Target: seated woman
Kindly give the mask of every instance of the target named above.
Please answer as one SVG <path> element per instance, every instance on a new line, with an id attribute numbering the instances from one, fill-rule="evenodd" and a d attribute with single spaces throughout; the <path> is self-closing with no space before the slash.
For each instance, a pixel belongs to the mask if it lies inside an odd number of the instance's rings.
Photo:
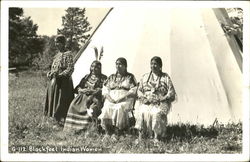
<path id="1" fill-rule="evenodd" d="M 127 62 L 125 58 L 118 58 L 116 61 L 116 66 L 117 72 L 108 77 L 108 78 L 104 85 L 103 91 L 103 95 L 105 98 L 105 100 L 101 115 L 99 117 L 101 120 L 101 125 L 105 130 L 106 136 L 114 131 L 114 128 L 116 133 L 120 133 L 120 132 L 129 128 L 130 127 L 129 114 L 132 110 L 133 109 L 133 105 L 137 83 L 135 78 L 133 74 L 127 72 Z"/>
<path id="2" fill-rule="evenodd" d="M 162 61 L 160 57 L 155 56 L 151 60 L 151 72 L 143 75 L 140 84 L 138 91 L 139 104 L 138 109 L 138 116 L 135 127 L 139 130 L 139 139 L 141 139 L 142 135 L 145 134 L 151 137 L 154 135 L 156 142 L 159 138 L 164 136 L 166 132 L 167 119 L 167 115 L 171 107 L 171 103 L 175 100 L 176 95 L 174 87 L 170 78 L 168 74 L 162 72 Z"/>
<path id="3" fill-rule="evenodd" d="M 90 70 L 90 74 L 88 74 L 80 81 L 79 85 L 77 85 L 75 89 L 75 93 L 79 93 L 78 94 L 73 100 L 70 105 L 68 113 L 66 119 L 64 127 L 64 131 L 69 131 L 74 130 L 78 131 L 81 130 L 85 130 L 88 126 L 89 122 L 91 121 L 91 117 L 96 118 L 100 115 L 103 101 L 102 96 L 102 90 L 103 84 L 107 77 L 101 73 L 101 63 L 98 61 L 94 61 L 91 65 Z M 92 111 L 94 113 L 88 114 L 90 113 L 87 113 Z"/>

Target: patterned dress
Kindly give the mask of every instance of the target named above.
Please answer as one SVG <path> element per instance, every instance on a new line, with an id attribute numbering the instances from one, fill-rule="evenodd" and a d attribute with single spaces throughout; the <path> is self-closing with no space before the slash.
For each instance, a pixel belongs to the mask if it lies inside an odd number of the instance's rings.
<path id="1" fill-rule="evenodd" d="M 74 69 L 73 64 L 73 60 L 72 56 L 70 52 L 65 52 L 63 53 L 59 52 L 54 58 L 51 69 L 48 73 L 48 75 L 52 77 L 48 85 L 47 89 L 47 93 L 44 111 L 44 115 L 46 116 L 53 117 L 58 121 L 65 119 L 68 109 L 69 106 L 74 97 L 73 88 L 73 84 L 71 76 L 73 72 Z"/>
<path id="2" fill-rule="evenodd" d="M 169 113 L 171 106 L 171 102 L 175 100 L 176 95 L 174 87 L 170 78 L 168 74 L 164 73 L 159 77 L 155 76 L 151 73 L 146 73 L 143 77 L 140 83 L 140 85 L 138 91 L 139 103 L 138 110 L 138 114 L 135 127 L 142 131 L 150 136 L 152 136 L 154 131 L 157 135 L 165 136 L 166 131 L 167 119 L 167 114 Z M 160 97 L 167 95 L 167 99 L 163 101 L 160 101 Z"/>
<path id="3" fill-rule="evenodd" d="M 94 114 L 93 113 L 93 117 L 97 118 L 100 115 L 102 106 L 103 106 L 102 92 L 100 91 L 94 95 L 81 92 L 77 92 L 79 88 L 84 89 L 89 89 L 93 90 L 102 89 L 104 81 L 108 78 L 105 75 L 101 74 L 101 75 L 97 77 L 93 75 L 86 75 L 76 87 L 75 89 L 75 93 L 79 93 L 78 94 L 71 103 L 69 109 L 65 123 L 64 127 L 64 131 L 79 130 L 83 130 L 87 129 L 89 122 L 90 124 L 91 118 L 87 112 L 88 109 L 92 109 Z"/>
<path id="4" fill-rule="evenodd" d="M 108 100 L 107 99 L 105 100 L 101 115 L 99 117 L 101 120 L 101 124 L 104 129 L 107 125 L 111 126 L 112 125 L 120 129 L 125 129 L 129 127 L 130 125 L 129 117 L 129 113 L 128 112 L 133 108 L 134 98 L 132 97 L 128 97 L 127 99 L 119 103 L 112 103 Z M 129 73 L 121 77 L 118 77 L 117 74 L 112 74 L 107 80 L 103 89 L 103 94 L 104 96 L 108 94 L 109 94 L 112 99 L 116 100 L 123 96 L 129 92 L 133 93 L 135 94 L 137 83 L 135 78 L 133 74 Z"/>

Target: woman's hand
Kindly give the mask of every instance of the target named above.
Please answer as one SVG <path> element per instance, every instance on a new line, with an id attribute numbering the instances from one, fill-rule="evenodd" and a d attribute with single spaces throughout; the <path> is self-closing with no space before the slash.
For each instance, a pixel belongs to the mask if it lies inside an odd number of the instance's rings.
<path id="1" fill-rule="evenodd" d="M 93 93 L 94 91 L 89 89 L 83 88 L 85 89 L 79 88 L 78 87 L 78 92 L 80 92 L 88 95 Z"/>
<path id="2" fill-rule="evenodd" d="M 47 74 L 47 77 L 50 81 L 52 79 L 52 75 L 50 70 Z"/>
<path id="3" fill-rule="evenodd" d="M 138 99 L 142 102 L 141 103 L 145 104 L 149 103 L 149 100 L 145 97 L 141 97 Z"/>
<path id="4" fill-rule="evenodd" d="M 123 101 L 126 100 L 126 97 L 122 97 L 118 99 L 114 102 L 119 103 Z"/>
<path id="5" fill-rule="evenodd" d="M 50 76 L 51 72 L 49 72 L 51 71 L 47 72 L 46 76 L 48 76 L 46 77 L 50 79 Z"/>
<path id="6" fill-rule="evenodd" d="M 78 93 L 84 93 L 84 89 L 80 88 L 78 88 Z"/>
<path id="7" fill-rule="evenodd" d="M 84 92 L 88 95 L 90 95 L 94 93 L 95 91 L 90 89 L 86 89 L 86 92 Z"/>
<path id="8" fill-rule="evenodd" d="M 166 101 L 167 99 L 167 95 L 163 96 L 160 95 L 159 98 L 160 102 Z"/>
<path id="9" fill-rule="evenodd" d="M 93 90 L 92 94 L 95 95 L 99 93 L 101 93 L 101 88 L 96 88 L 98 89 Z"/>
<path id="10" fill-rule="evenodd" d="M 107 95 L 105 96 L 108 101 L 112 103 L 116 103 L 116 101 L 109 96 L 111 95 Z"/>
<path id="11" fill-rule="evenodd" d="M 61 74 L 60 74 L 56 74 L 55 77 L 57 78 L 61 78 L 65 76 Z"/>

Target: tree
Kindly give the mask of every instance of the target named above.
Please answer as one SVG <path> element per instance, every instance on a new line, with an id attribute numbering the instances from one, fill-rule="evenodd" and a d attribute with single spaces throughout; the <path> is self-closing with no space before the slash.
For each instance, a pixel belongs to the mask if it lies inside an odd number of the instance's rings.
<path id="1" fill-rule="evenodd" d="M 91 35 L 87 34 L 85 34 L 91 30 L 90 23 L 89 24 L 88 19 L 85 15 L 85 8 L 82 9 L 78 8 L 68 8 L 67 10 L 66 8 L 66 12 L 65 16 L 62 17 L 62 24 L 63 28 L 62 29 L 58 29 L 58 34 L 60 34 L 64 35 L 67 39 L 67 46 L 70 50 L 74 51 L 78 51 L 81 44 L 84 44 L 86 40 Z"/>
<path id="2" fill-rule="evenodd" d="M 222 24 L 222 26 L 224 30 L 226 33 L 234 36 L 242 52 L 243 48 L 243 9 L 239 8 L 226 8 L 226 10 L 228 14 L 231 21 L 231 24 L 229 25 Z"/>
<path id="3" fill-rule="evenodd" d="M 37 69 L 44 70 L 49 70 L 51 67 L 51 63 L 52 65 L 53 58 L 57 53 L 57 49 L 55 45 L 55 36 L 47 37 L 49 36 L 42 36 L 43 39 L 45 43 L 44 45 L 43 52 L 38 55 L 34 60 L 33 62 L 33 66 Z"/>
<path id="4" fill-rule="evenodd" d="M 13 66 L 26 65 L 30 66 L 31 65 L 34 58 L 41 52 L 42 52 L 44 44 L 44 40 L 36 34 L 38 27 L 35 23 L 34 25 L 33 22 L 30 17 L 24 17 L 23 14 L 23 9 L 21 8 L 9 8 L 9 66 Z"/>

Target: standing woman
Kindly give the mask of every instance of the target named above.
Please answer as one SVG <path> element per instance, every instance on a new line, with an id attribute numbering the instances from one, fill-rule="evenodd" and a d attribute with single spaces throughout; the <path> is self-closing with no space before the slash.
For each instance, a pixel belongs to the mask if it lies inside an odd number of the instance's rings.
<path id="1" fill-rule="evenodd" d="M 44 115 L 49 117 L 53 117 L 57 122 L 59 125 L 63 125 L 69 106 L 74 97 L 73 90 L 73 84 L 71 76 L 73 72 L 74 68 L 73 63 L 73 59 L 71 53 L 71 52 L 65 50 L 66 38 L 62 35 L 58 35 L 55 40 L 55 44 L 58 50 L 58 52 L 54 57 L 53 63 L 52 64 L 51 69 L 47 74 L 48 79 L 50 80 L 49 84 L 47 88 L 47 93 L 44 111 Z"/>
<path id="2" fill-rule="evenodd" d="M 103 84 L 106 79 L 107 79 L 106 75 L 102 74 L 101 71 L 101 63 L 98 61 L 93 61 L 90 68 L 90 73 L 83 77 L 79 84 L 77 85 L 75 89 L 75 93 L 79 93 L 78 94 L 73 100 L 70 105 L 64 127 L 64 131 L 75 131 L 86 130 L 90 122 L 92 116 L 95 120 L 101 113 L 101 109 L 103 105 L 102 90 Z M 88 114 L 88 111 L 92 113 L 93 114 Z"/>
<path id="3" fill-rule="evenodd" d="M 160 57 L 156 56 L 151 59 L 150 65 L 151 63 L 151 72 L 143 75 L 140 84 L 138 91 L 139 104 L 138 111 L 138 117 L 136 122 L 136 126 L 139 130 L 139 140 L 143 134 L 152 137 L 154 136 L 156 142 L 160 137 L 164 137 L 166 132 L 167 119 L 167 115 L 171 107 L 171 103 L 175 100 L 176 96 L 175 90 L 171 80 L 167 73 L 162 72 L 162 61 Z"/>
<path id="4" fill-rule="evenodd" d="M 116 133 L 120 133 L 123 130 L 129 129 L 130 125 L 129 116 L 129 112 L 132 111 L 133 107 L 133 103 L 136 91 L 137 82 L 133 74 L 127 72 L 127 62 L 125 58 L 120 57 L 116 61 L 116 66 L 117 72 L 108 77 L 108 78 L 104 85 L 105 85 L 103 89 L 103 95 L 105 98 L 105 100 L 101 115 L 99 117 L 101 120 L 101 126 L 105 129 L 106 135 L 110 134 L 115 130 Z"/>

